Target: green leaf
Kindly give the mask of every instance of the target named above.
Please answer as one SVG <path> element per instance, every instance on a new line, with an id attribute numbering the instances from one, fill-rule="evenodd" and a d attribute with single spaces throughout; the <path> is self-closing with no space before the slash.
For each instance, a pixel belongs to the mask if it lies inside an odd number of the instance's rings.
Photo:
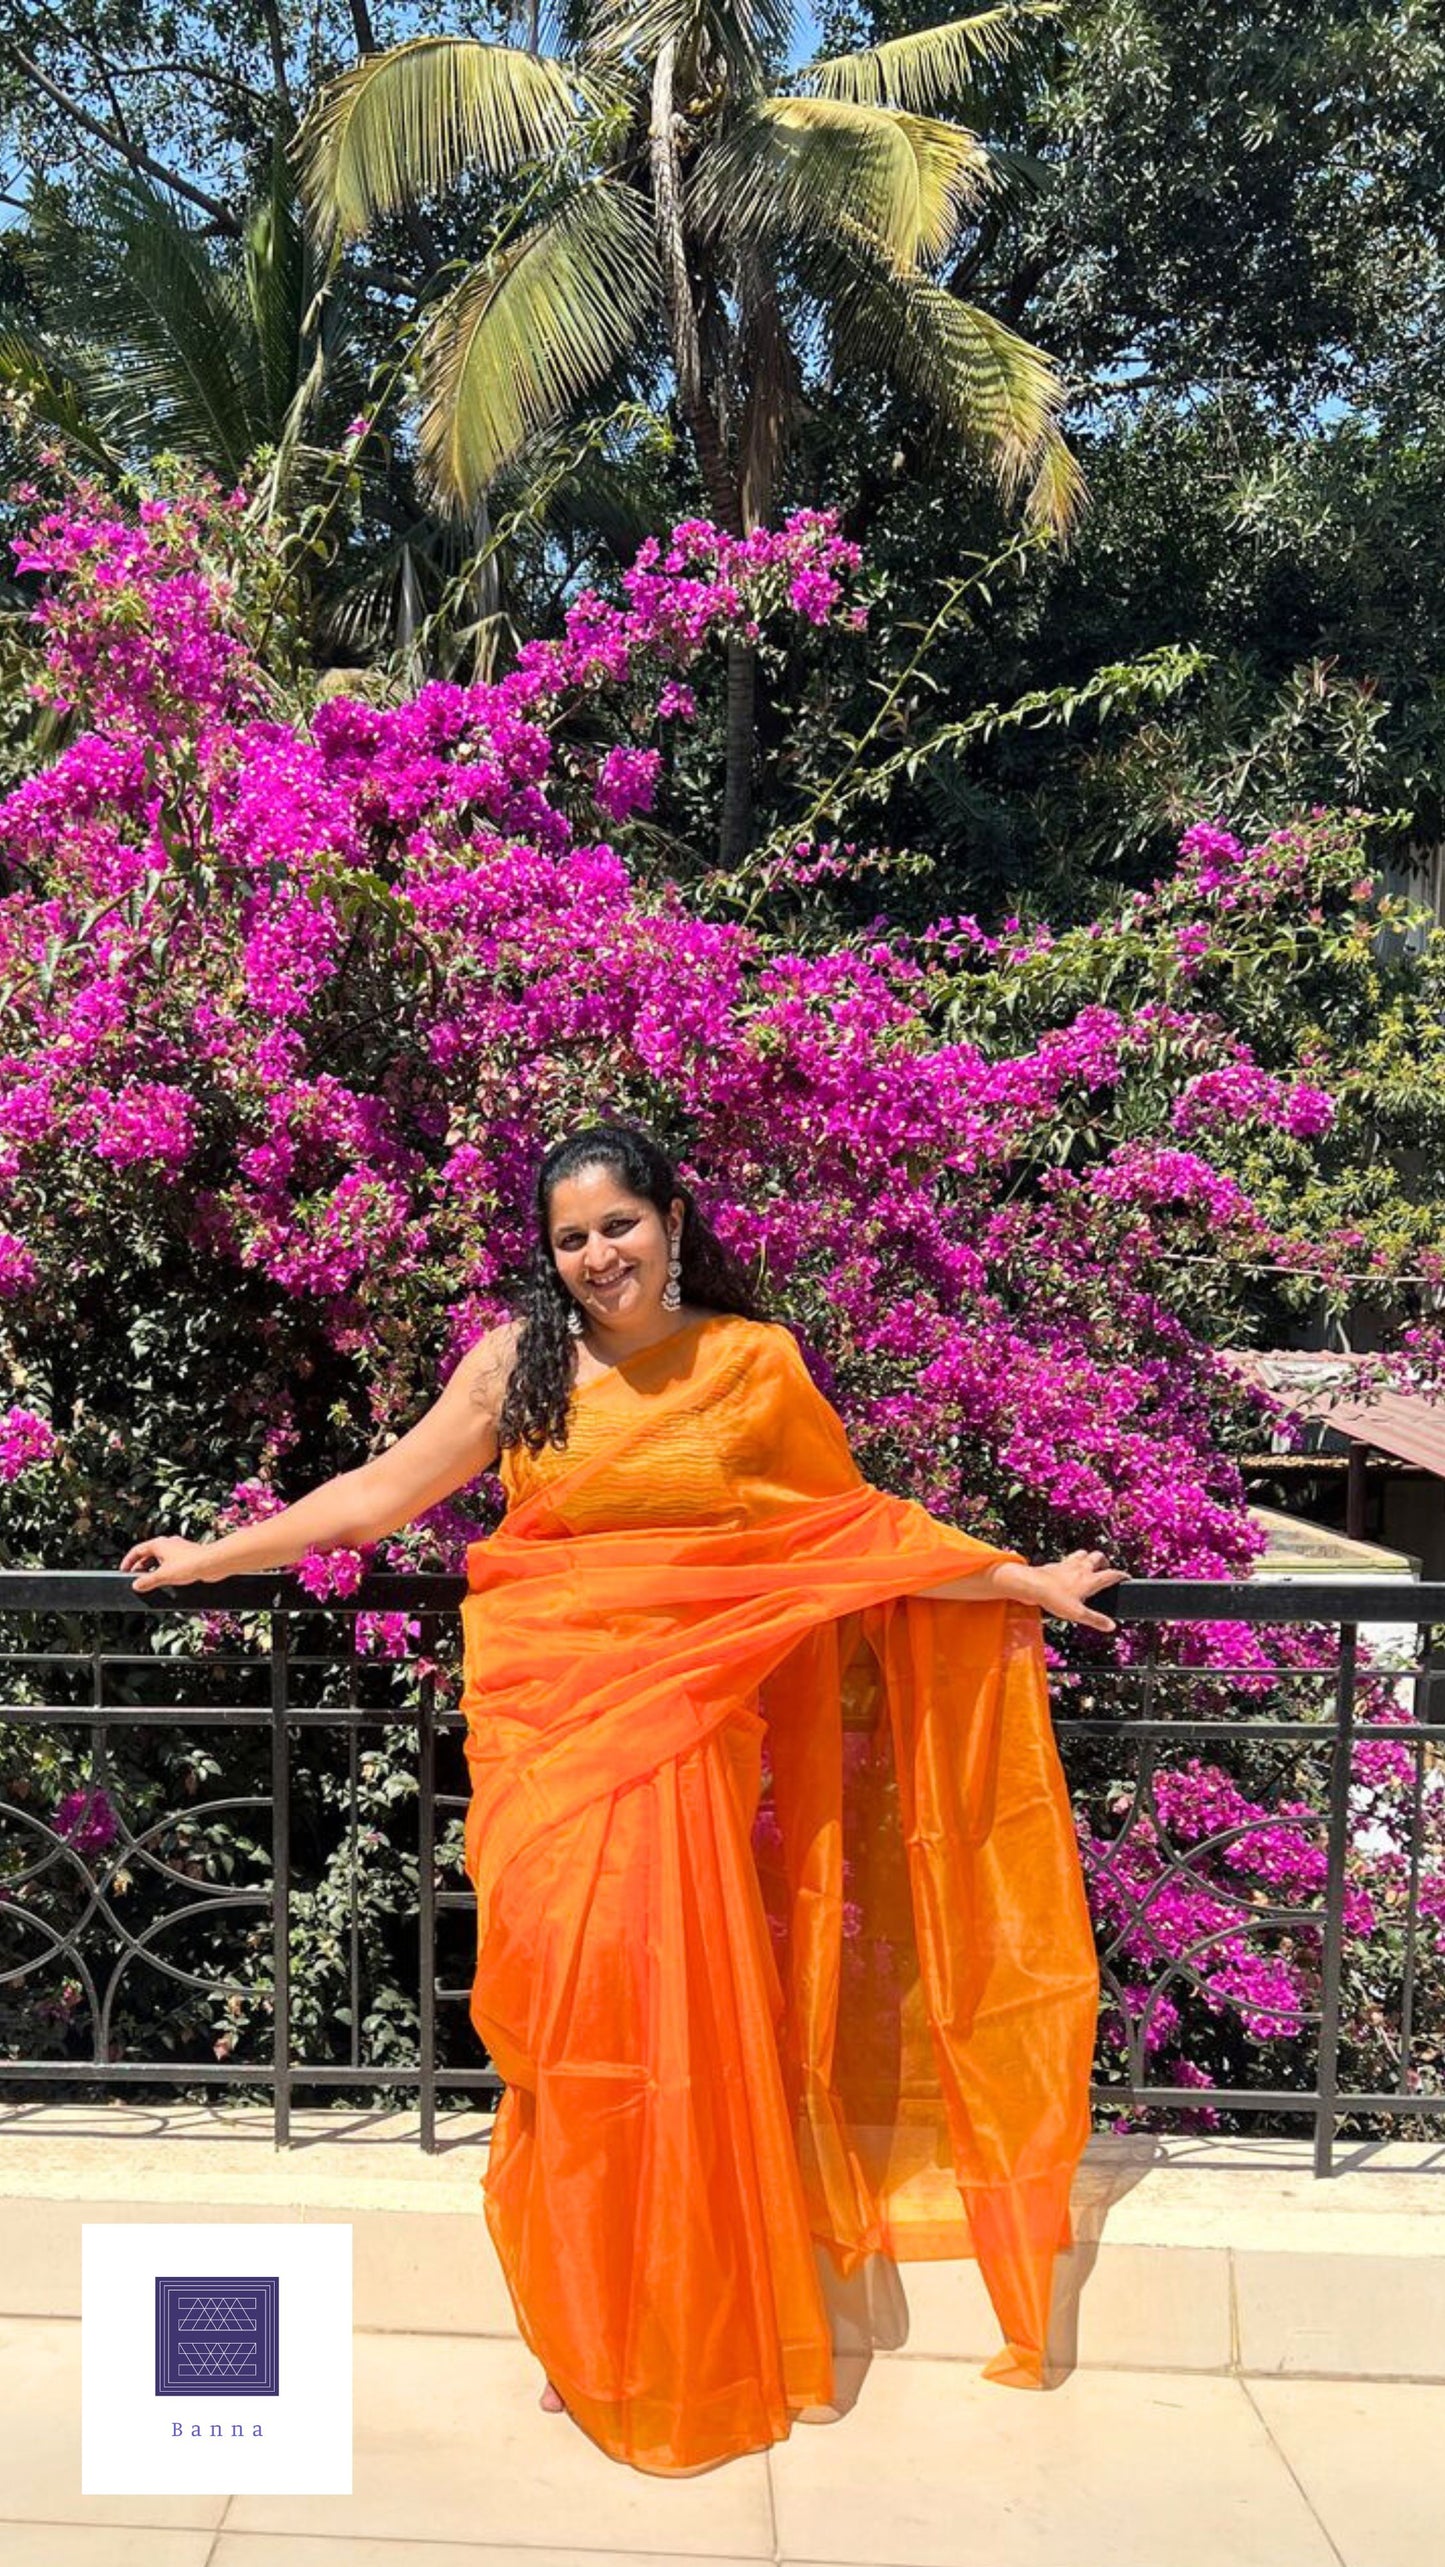
<path id="1" fill-rule="evenodd" d="M 244 281 L 252 328 L 261 415 L 272 438 L 281 433 L 299 385 L 307 374 L 306 319 L 311 285 L 293 172 L 281 137 L 273 145 L 268 185 L 248 219 L 244 245 Z"/>
<path id="2" fill-rule="evenodd" d="M 831 254 L 844 271 L 834 279 L 833 320 L 841 356 L 884 366 L 959 430 L 992 470 L 1007 500 L 1024 491 L 1026 520 L 1062 533 L 1073 522 L 1083 498 L 1083 477 L 1056 424 L 1065 389 L 1045 354 L 988 313 L 955 297 L 915 272 L 887 269 L 867 256 L 868 244 L 855 236 Z"/>
<path id="3" fill-rule="evenodd" d="M 736 0 L 594 0 L 587 31 L 592 57 L 633 64 L 650 78 L 652 66 L 666 44 L 675 45 L 680 62 L 711 58 L 730 72 L 735 90 L 757 87 L 765 60 L 791 52 L 795 18 L 791 0 L 750 0 L 750 6 L 739 7 Z"/>
<path id="4" fill-rule="evenodd" d="M 954 241 L 963 215 L 988 185 L 988 154 L 978 138 L 960 126 L 835 99 L 774 97 L 758 101 L 701 154 L 689 199 L 700 229 L 760 240 L 799 234 L 831 240 L 850 223 L 868 235 L 884 258 L 905 267 L 940 256 Z"/>
<path id="5" fill-rule="evenodd" d="M 0 388 L 21 396 L 31 417 L 103 472 L 112 473 L 119 459 L 91 411 L 88 387 L 54 352 L 41 346 L 39 340 L 13 322 L 0 329 Z"/>
<path id="6" fill-rule="evenodd" d="M 363 233 L 376 215 L 444 191 L 474 164 L 501 175 L 527 162 L 546 160 L 570 143 L 585 112 L 604 103 L 598 80 L 553 57 L 452 37 L 422 37 L 369 57 L 323 89 L 299 137 L 303 194 L 322 244 Z"/>
<path id="7" fill-rule="evenodd" d="M 641 321 L 657 301 L 660 289 L 656 247 L 647 202 L 621 180 L 603 176 L 578 187 L 557 211 L 534 225 L 438 304 L 422 349 L 426 410 L 420 434 L 424 474 L 439 497 L 472 510 L 498 472 L 631 353 Z"/>
<path id="8" fill-rule="evenodd" d="M 965 97 L 975 84 L 979 70 L 994 68 L 1011 58 L 1030 31 L 1028 22 L 1060 15 L 1059 0 L 1031 0 L 1029 5 L 996 8 L 807 66 L 804 75 L 821 94 L 837 98 L 899 106 L 925 112 Z"/>

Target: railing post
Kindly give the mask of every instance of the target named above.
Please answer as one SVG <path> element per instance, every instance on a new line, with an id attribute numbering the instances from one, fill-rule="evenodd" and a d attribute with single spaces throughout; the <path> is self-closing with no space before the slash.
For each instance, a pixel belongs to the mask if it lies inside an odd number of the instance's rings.
<path id="1" fill-rule="evenodd" d="M 1331 2175 L 1338 2092 L 1338 2052 L 1344 1917 L 1345 1866 L 1348 1841 L 1349 1794 L 1353 1765 L 1353 1732 L 1358 1624 L 1346 1621 L 1340 1625 L 1340 1646 L 1329 1791 L 1326 1903 L 1322 1955 L 1322 1980 L 1314 2158 L 1315 2177 Z"/>
<path id="2" fill-rule="evenodd" d="M 418 1787 L 419 2075 L 420 2139 L 424 2151 L 436 2150 L 436 1928 L 435 1845 L 435 1678 L 429 1670 L 420 1680 L 418 1692 Z M 424 1617 L 422 1627 L 422 1652 L 430 1651 L 429 1627 Z"/>
<path id="3" fill-rule="evenodd" d="M 290 1615 L 285 1609 L 272 1609 L 269 1616 L 271 1675 L 273 1846 L 273 2004 L 274 2146 L 289 2146 L 291 2097 L 289 1989 L 290 1859 L 290 1782 L 287 1722 Z"/>

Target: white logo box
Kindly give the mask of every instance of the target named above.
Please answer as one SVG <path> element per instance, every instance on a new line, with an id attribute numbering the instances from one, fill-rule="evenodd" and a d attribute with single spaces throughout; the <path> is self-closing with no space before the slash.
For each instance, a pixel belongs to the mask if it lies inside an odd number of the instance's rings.
<path id="1" fill-rule="evenodd" d="M 350 2223 L 269 2222 L 85 2222 L 82 2227 L 82 2461 L 81 2494 L 273 2493 L 352 2493 L 352 2229 Z M 188 2277 L 276 2278 L 275 2394 L 237 2394 L 221 2384 L 183 2395 L 157 2388 L 157 2280 Z"/>

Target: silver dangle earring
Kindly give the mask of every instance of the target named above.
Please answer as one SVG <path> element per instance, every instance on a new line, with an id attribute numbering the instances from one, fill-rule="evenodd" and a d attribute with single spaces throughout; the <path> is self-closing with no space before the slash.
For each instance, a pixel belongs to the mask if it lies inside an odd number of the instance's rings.
<path id="1" fill-rule="evenodd" d="M 581 1338 L 584 1332 L 584 1319 L 580 1308 L 574 1300 L 567 1313 L 566 1325 L 573 1338 Z"/>
<path id="2" fill-rule="evenodd" d="M 676 1235 L 670 1240 L 667 1270 L 667 1280 L 661 1296 L 661 1306 L 670 1312 L 679 1309 L 681 1302 L 680 1277 L 681 1266 L 680 1251 Z"/>

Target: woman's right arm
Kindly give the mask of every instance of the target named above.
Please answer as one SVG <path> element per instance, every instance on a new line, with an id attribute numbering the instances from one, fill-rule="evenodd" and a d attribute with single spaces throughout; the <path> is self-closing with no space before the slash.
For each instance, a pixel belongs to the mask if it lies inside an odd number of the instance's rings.
<path id="1" fill-rule="evenodd" d="M 367 1463 L 333 1477 L 275 1515 L 208 1542 L 196 1543 L 177 1537 L 148 1537 L 131 1546 L 119 1564 L 121 1571 L 142 1570 L 133 1580 L 134 1592 L 197 1581 L 207 1582 L 289 1566 L 309 1551 L 359 1547 L 398 1530 L 487 1469 L 500 1452 L 498 1421 L 520 1326 L 513 1320 L 489 1332 L 461 1358 L 438 1398 L 414 1427 Z"/>

